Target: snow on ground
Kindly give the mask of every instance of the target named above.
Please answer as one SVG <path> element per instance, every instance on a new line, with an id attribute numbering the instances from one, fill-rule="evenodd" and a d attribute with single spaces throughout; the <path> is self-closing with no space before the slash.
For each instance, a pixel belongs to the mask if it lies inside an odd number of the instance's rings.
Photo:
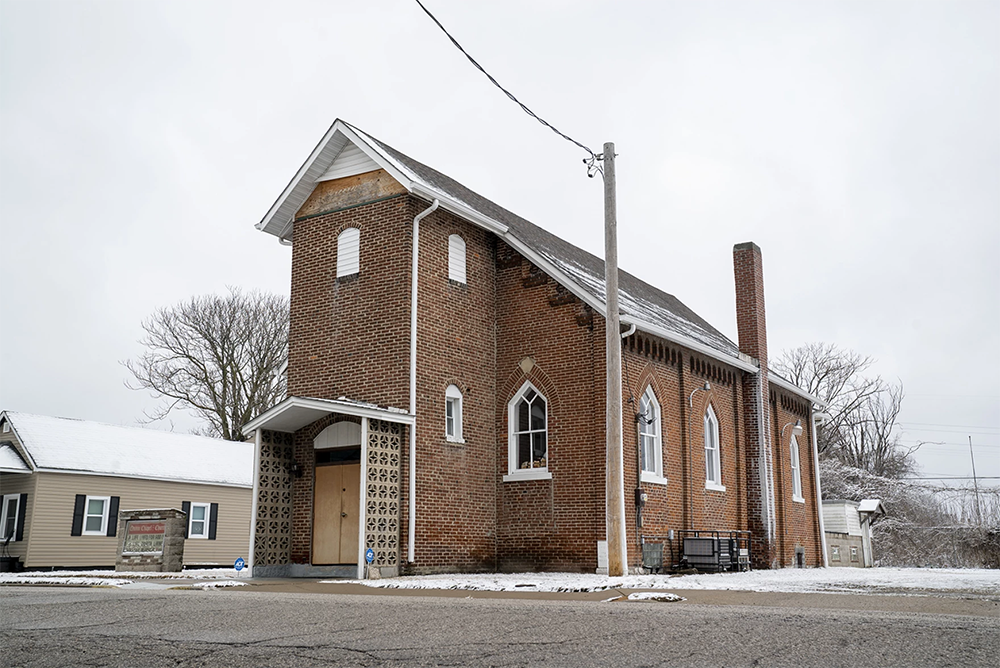
<path id="1" fill-rule="evenodd" d="M 248 582 L 244 581 L 228 580 L 224 580 L 222 581 L 213 581 L 196 583 L 191 585 L 191 588 L 195 589 L 208 590 L 247 586 Z"/>
<path id="2" fill-rule="evenodd" d="M 225 579 L 230 580 L 239 576 L 234 569 L 194 569 L 177 572 L 121 572 L 109 570 L 101 571 L 64 571 L 8 573 L 0 574 L 0 585 L 12 584 L 33 585 L 109 586 L 118 587 L 131 584 L 136 580 L 197 579 L 208 580 Z"/>
<path id="3" fill-rule="evenodd" d="M 612 578 L 602 575 L 559 573 L 483 574 L 411 576 L 378 580 L 324 581 L 330 583 L 350 582 L 378 588 L 447 589 L 494 591 L 585 592 L 615 589 L 648 590 L 677 590 L 690 589 L 735 590 L 766 592 L 819 592 L 929 595 L 958 592 L 986 596 L 1000 596 L 1000 570 L 970 569 L 854 568 L 829 568 L 825 569 L 788 569 L 727 573 L 687 575 L 634 575 Z"/>

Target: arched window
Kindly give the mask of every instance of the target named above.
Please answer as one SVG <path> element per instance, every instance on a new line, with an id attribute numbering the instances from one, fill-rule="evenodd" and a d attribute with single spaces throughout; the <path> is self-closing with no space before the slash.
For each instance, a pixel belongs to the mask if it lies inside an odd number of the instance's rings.
<path id="1" fill-rule="evenodd" d="M 509 472 L 512 477 L 547 477 L 548 454 L 547 449 L 547 401 L 530 382 L 526 382 L 510 402 L 508 406 L 509 446 Z M 543 473 L 547 475 L 529 475 Z"/>
<path id="2" fill-rule="evenodd" d="M 790 444 L 790 452 L 793 488 L 793 500 L 805 502 L 802 496 L 802 488 L 800 467 L 799 446 L 795 435 L 792 433 Z"/>
<path id="3" fill-rule="evenodd" d="M 463 238 L 456 234 L 449 235 L 449 279 L 463 284 L 467 284 L 466 265 L 466 244 Z"/>
<path id="4" fill-rule="evenodd" d="M 639 429 L 641 468 L 643 480 L 649 482 L 657 482 L 663 479 L 662 457 L 661 418 L 660 407 L 654 394 L 652 386 L 649 386 L 640 399 Z"/>
<path id="5" fill-rule="evenodd" d="M 462 394 L 458 387 L 454 385 L 449 385 L 446 390 L 446 413 L 445 417 L 446 439 L 453 442 L 464 442 L 462 434 Z"/>
<path id="6" fill-rule="evenodd" d="M 704 415 L 704 432 L 706 479 L 706 487 L 725 490 L 722 485 L 720 445 L 718 420 L 713 408 L 710 404 Z"/>
<path id="7" fill-rule="evenodd" d="M 337 278 L 348 276 L 359 273 L 359 249 L 360 231 L 356 228 L 347 228 L 338 235 L 337 250 Z"/>

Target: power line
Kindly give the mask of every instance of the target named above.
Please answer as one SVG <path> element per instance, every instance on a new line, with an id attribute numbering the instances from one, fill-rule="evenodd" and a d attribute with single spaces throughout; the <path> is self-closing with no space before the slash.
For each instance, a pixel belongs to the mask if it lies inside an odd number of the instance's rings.
<path id="1" fill-rule="evenodd" d="M 482 72 L 485 76 L 511 100 L 521 107 L 523 111 L 554 132 L 561 137 L 586 151 L 591 157 L 592 161 L 597 160 L 597 156 L 590 148 L 565 134 L 540 117 L 506 89 L 473 58 L 445 28 L 441 23 L 423 4 L 420 0 L 415 0 L 421 9 L 431 18 L 450 40 L 476 68 Z"/>
<path id="2" fill-rule="evenodd" d="M 974 480 L 973 476 L 905 476 L 898 479 L 907 480 Z M 1000 476 L 988 477 L 978 475 L 977 480 L 1000 480 Z"/>

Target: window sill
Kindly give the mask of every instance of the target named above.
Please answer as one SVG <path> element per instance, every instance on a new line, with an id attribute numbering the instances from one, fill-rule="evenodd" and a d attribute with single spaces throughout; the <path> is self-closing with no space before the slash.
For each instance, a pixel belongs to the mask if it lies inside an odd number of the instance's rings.
<path id="1" fill-rule="evenodd" d="M 668 479 L 649 472 L 642 472 L 641 477 L 641 482 L 654 484 L 661 485 L 668 485 Z"/>
<path id="2" fill-rule="evenodd" d="M 706 482 L 705 489 L 712 491 L 725 492 L 727 488 L 723 485 L 710 482 Z"/>
<path id="3" fill-rule="evenodd" d="M 81 536 L 90 536 L 103 537 L 107 537 L 107 533 L 106 530 L 102 532 L 87 532 L 85 531 L 81 533 Z"/>
<path id="4" fill-rule="evenodd" d="M 793 502 L 805 504 L 805 500 L 803 497 L 795 496 L 793 494 Z"/>
<path id="5" fill-rule="evenodd" d="M 209 537 L 205 535 L 191 535 L 187 537 L 187 539 L 192 540 L 199 540 L 206 539 Z"/>
<path id="6" fill-rule="evenodd" d="M 503 482 L 512 482 L 538 480 L 548 480 L 552 478 L 551 473 L 546 469 L 527 469 L 525 470 L 518 470 L 508 474 L 503 477 Z"/>
<path id="7" fill-rule="evenodd" d="M 446 436 L 446 442 L 450 444 L 463 445 L 467 442 L 463 438 L 449 437 Z"/>

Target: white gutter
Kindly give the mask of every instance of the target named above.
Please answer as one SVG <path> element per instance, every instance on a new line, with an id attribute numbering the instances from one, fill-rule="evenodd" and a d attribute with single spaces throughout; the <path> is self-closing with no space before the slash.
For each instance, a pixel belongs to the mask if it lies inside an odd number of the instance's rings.
<path id="1" fill-rule="evenodd" d="M 822 504 L 821 478 L 820 476 L 818 452 L 818 438 L 816 430 L 817 418 L 821 421 L 826 421 L 830 419 L 830 415 L 826 413 L 819 413 L 810 410 L 811 434 L 813 449 L 815 488 L 822 554 L 822 558 L 823 568 L 828 567 L 828 555 Z"/>
<path id="2" fill-rule="evenodd" d="M 250 536 L 249 551 L 247 561 L 249 574 L 253 577 L 255 547 L 256 539 L 256 520 L 258 508 L 259 480 L 260 457 L 262 436 L 262 429 L 255 430 L 254 445 L 254 468 L 252 494 L 252 508 L 250 518 L 251 529 Z"/>
<path id="3" fill-rule="evenodd" d="M 622 315 L 621 320 L 622 324 L 634 325 L 640 330 L 682 346 L 733 367 L 756 374 L 759 370 L 759 366 L 736 357 L 726 355 L 694 339 L 678 334 L 628 315 Z"/>
<path id="4" fill-rule="evenodd" d="M 420 213 L 414 218 L 413 227 L 411 282 L 410 357 L 409 411 L 415 422 L 410 426 L 409 451 L 409 511 L 407 561 L 412 564 L 415 560 L 416 482 L 416 385 L 417 324 L 419 250 L 419 224 L 422 219 L 437 210 L 440 204 L 436 197 L 431 206 Z"/>
<path id="5" fill-rule="evenodd" d="M 409 186 L 410 192 L 429 201 L 439 200 L 442 208 L 479 225 L 484 228 L 499 235 L 506 235 L 508 231 L 507 226 L 480 213 L 443 193 L 439 192 L 413 180 Z"/>

